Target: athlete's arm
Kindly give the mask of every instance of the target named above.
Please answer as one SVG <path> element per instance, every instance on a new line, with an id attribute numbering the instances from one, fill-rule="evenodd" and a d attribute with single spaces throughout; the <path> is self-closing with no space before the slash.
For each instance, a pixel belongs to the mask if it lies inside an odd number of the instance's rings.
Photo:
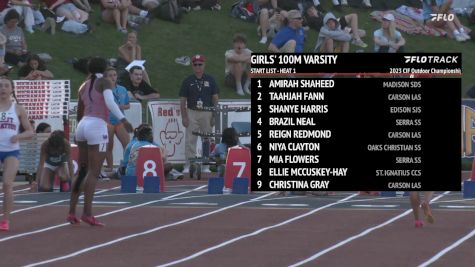
<path id="1" fill-rule="evenodd" d="M 45 141 L 41 146 L 40 153 L 40 157 L 39 162 L 36 173 L 36 180 L 38 184 L 40 182 L 40 178 L 42 175 L 43 170 L 46 157 L 46 143 L 49 141 Z"/>

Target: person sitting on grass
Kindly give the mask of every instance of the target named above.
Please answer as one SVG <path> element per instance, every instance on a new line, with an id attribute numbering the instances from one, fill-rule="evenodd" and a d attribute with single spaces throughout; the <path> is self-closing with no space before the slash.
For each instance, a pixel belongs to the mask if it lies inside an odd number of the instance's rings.
<path id="1" fill-rule="evenodd" d="M 338 18 L 337 19 L 341 29 L 351 34 L 352 38 L 351 44 L 364 48 L 369 46 L 360 39 L 366 36 L 366 31 L 359 28 L 359 19 L 357 13 L 351 13 Z M 306 24 L 312 29 L 319 31 L 322 27 L 324 25 L 323 21 L 325 14 L 317 9 L 317 7 L 312 4 L 307 4 L 305 8 L 304 16 Z"/>
<path id="2" fill-rule="evenodd" d="M 291 10 L 287 12 L 286 24 L 288 25 L 281 28 L 274 37 L 268 47 L 268 51 L 276 53 L 303 53 L 305 36 L 303 26 L 302 27 L 303 19 L 301 13 L 297 10 Z"/>
<path id="3" fill-rule="evenodd" d="M 142 50 L 138 40 L 138 33 L 135 31 L 130 31 L 127 35 L 125 44 L 121 45 L 118 49 L 118 55 L 119 55 L 117 59 L 116 68 L 118 72 L 118 77 L 119 83 L 127 79 L 129 74 L 125 68 L 134 60 L 142 60 Z M 147 84 L 151 86 L 151 82 L 145 69 L 143 69 L 143 79 Z"/>
<path id="4" fill-rule="evenodd" d="M 26 65 L 22 66 L 19 70 L 18 73 L 19 79 L 26 80 L 45 80 L 52 79 L 55 77 L 54 76 L 51 71 L 49 71 L 46 67 L 46 65 L 43 60 L 41 60 L 39 56 L 35 54 L 30 56 L 27 60 Z"/>
<path id="5" fill-rule="evenodd" d="M 237 94 L 242 96 L 246 94 L 243 93 L 251 94 L 249 89 L 251 80 L 249 75 L 250 65 L 250 60 L 252 51 L 246 47 L 247 41 L 246 37 L 242 34 L 236 34 L 233 39 L 233 49 L 227 50 L 225 53 L 225 84 L 230 87 L 236 90 Z"/>
<path id="6" fill-rule="evenodd" d="M 40 153 L 40 159 L 36 176 L 36 180 L 39 184 L 39 191 L 50 192 L 53 190 L 53 182 L 56 174 L 62 181 L 62 186 L 73 178 L 73 166 L 71 156 L 71 151 L 70 144 L 64 136 L 64 132 L 60 130 L 55 130 L 41 146 Z"/>
<path id="7" fill-rule="evenodd" d="M 5 56 L 5 62 L 12 65 L 16 65 L 20 67 L 24 65 L 29 55 L 26 39 L 22 29 L 18 25 L 20 17 L 16 10 L 10 9 L 7 13 L 4 18 L 4 25 L 0 28 L 0 32 L 5 36 L 7 40 L 5 46 L 6 53 Z"/>
<path id="8" fill-rule="evenodd" d="M 451 9 L 452 4 L 454 0 L 422 0 L 422 4 L 424 23 L 429 26 L 437 28 L 447 28 L 452 33 L 455 40 L 459 42 L 463 42 L 472 39 L 466 32 L 464 27 L 455 13 Z M 438 15 L 439 16 L 453 16 L 453 20 L 443 19 L 439 19 Z M 437 14 L 437 17 L 433 17 L 432 14 Z"/>
<path id="9" fill-rule="evenodd" d="M 381 24 L 381 28 L 374 32 L 374 41 L 375 45 L 374 46 L 375 52 L 384 53 L 404 53 L 404 46 L 406 42 L 404 38 L 400 32 L 396 30 L 394 19 L 395 20 L 394 14 L 386 13 L 383 17 Z"/>
<path id="10" fill-rule="evenodd" d="M 103 21 L 109 23 L 114 23 L 117 29 L 117 31 L 122 33 L 127 34 L 127 22 L 129 10 L 128 8 L 131 4 L 130 0 L 101 0 L 102 13 L 101 16 Z"/>
<path id="11" fill-rule="evenodd" d="M 349 52 L 350 42 L 352 38 L 351 34 L 343 30 L 339 22 L 332 12 L 328 12 L 324 17 L 323 21 L 324 23 L 320 30 L 317 41 L 314 51 L 322 53 L 332 53 L 341 52 L 345 53 Z"/>

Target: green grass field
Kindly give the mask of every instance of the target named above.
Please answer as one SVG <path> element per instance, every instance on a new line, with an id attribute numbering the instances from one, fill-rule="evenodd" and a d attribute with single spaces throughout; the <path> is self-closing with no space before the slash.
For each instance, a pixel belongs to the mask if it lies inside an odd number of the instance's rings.
<path id="1" fill-rule="evenodd" d="M 176 98 L 182 79 L 191 73 L 191 67 L 184 66 L 174 63 L 175 58 L 186 55 L 191 56 L 198 53 L 206 55 L 208 59 L 206 71 L 215 77 L 221 89 L 220 98 L 241 98 L 230 89 L 224 87 L 224 52 L 232 46 L 231 40 L 234 33 L 239 32 L 245 33 L 248 37 L 248 47 L 255 52 L 266 51 L 266 46 L 259 44 L 256 32 L 256 24 L 243 22 L 229 16 L 229 11 L 233 0 L 222 0 L 223 9 L 219 12 L 202 10 L 186 14 L 180 24 L 155 19 L 148 25 L 143 25 L 138 32 L 143 52 L 143 58 L 147 60 L 145 65 L 150 76 L 152 85 L 159 90 L 163 98 Z M 48 63 L 48 68 L 55 74 L 56 79 L 71 79 L 73 88 L 77 88 L 84 79 L 84 74 L 74 70 L 67 61 L 73 57 L 100 56 L 108 58 L 117 57 L 117 48 L 124 43 L 125 35 L 116 31 L 115 27 L 111 24 L 102 23 L 100 19 L 99 6 L 94 6 L 95 11 L 91 16 L 90 20 L 96 27 L 95 33 L 83 35 L 75 35 L 58 30 L 55 36 L 40 32 L 32 34 L 26 34 L 29 48 L 34 53 L 48 52 L 54 59 Z M 463 52 L 463 79 L 462 94 L 475 82 L 475 42 L 457 43 L 456 41 L 440 37 L 412 36 L 403 34 L 407 41 L 407 52 L 421 51 L 428 52 Z M 360 28 L 365 29 L 369 36 L 363 39 L 370 45 L 365 51 L 372 52 L 372 32 L 381 25 L 369 17 L 370 10 L 345 8 L 343 13 L 355 12 L 359 14 Z M 312 52 L 316 42 L 317 32 L 311 30 L 307 34 L 305 48 L 305 52 Z M 10 76 L 17 78 L 16 69 Z M 332 10 L 328 3 L 325 10 Z M 358 48 L 351 46 L 352 52 Z M 333 10 L 336 15 L 343 14 Z"/>

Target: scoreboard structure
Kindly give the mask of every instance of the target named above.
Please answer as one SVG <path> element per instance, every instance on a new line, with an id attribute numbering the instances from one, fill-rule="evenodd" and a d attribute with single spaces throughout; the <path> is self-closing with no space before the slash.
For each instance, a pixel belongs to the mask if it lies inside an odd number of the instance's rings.
<path id="1" fill-rule="evenodd" d="M 252 91 L 252 177 L 251 190 L 256 191 L 420 191 L 460 191 L 461 82 L 462 72 L 462 57 L 460 53 L 440 54 L 399 54 L 349 53 L 345 54 L 253 54 L 251 59 Z"/>

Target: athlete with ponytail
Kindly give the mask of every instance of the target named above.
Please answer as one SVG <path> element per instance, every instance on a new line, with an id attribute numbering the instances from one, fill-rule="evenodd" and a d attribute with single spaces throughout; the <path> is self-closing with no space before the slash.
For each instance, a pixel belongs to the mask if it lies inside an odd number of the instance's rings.
<path id="1" fill-rule="evenodd" d="M 84 208 L 81 220 L 93 226 L 104 226 L 104 224 L 98 221 L 92 214 L 92 205 L 97 179 L 100 174 L 101 166 L 104 161 L 108 140 L 107 122 L 109 121 L 109 111 L 122 122 L 125 128 L 128 132 L 132 132 L 133 128 L 115 102 L 112 90 L 113 86 L 110 80 L 102 77 L 107 66 L 106 61 L 102 58 L 91 58 L 88 64 L 89 78 L 80 86 L 78 94 L 79 97 L 77 118 L 79 122 L 76 131 L 76 140 L 79 150 L 79 160 L 78 158 L 79 170 L 78 177 L 74 180 L 71 193 L 70 210 L 66 220 L 72 224 L 80 223 L 76 215 L 76 208 L 81 190 L 81 186 L 84 182 Z"/>

